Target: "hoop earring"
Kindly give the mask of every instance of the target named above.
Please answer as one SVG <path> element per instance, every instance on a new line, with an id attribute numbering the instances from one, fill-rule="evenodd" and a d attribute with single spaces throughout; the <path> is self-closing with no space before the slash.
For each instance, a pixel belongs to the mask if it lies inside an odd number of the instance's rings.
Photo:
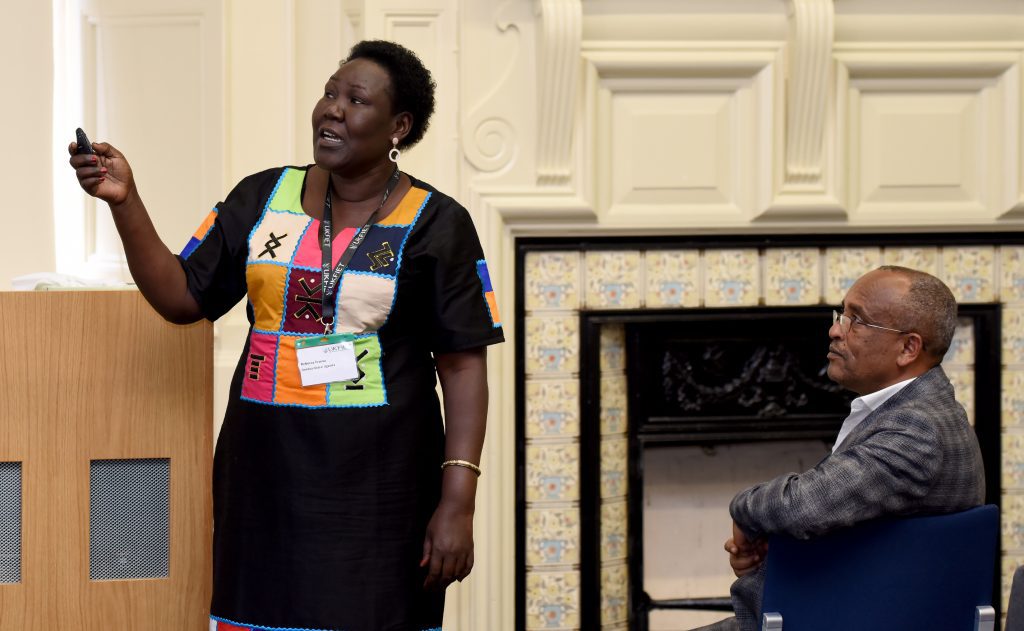
<path id="1" fill-rule="evenodd" d="M 398 138 L 393 136 L 392 140 L 393 148 L 389 151 L 388 156 L 391 162 L 398 164 L 397 163 L 400 158 L 402 152 L 397 148 L 398 142 Z"/>

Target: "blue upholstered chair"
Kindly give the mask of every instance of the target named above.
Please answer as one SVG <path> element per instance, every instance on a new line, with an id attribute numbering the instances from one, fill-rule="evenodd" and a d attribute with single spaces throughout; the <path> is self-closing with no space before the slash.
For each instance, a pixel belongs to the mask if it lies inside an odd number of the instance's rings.
<path id="1" fill-rule="evenodd" d="M 997 506 L 988 505 L 953 514 L 873 521 L 811 540 L 797 540 L 786 537 L 772 537 L 769 544 L 763 600 L 762 631 L 884 631 L 891 630 L 966 631 L 972 629 L 993 630 L 994 612 L 991 606 L 999 527 Z"/>
<path id="2" fill-rule="evenodd" d="M 1024 565 L 1017 567 L 1012 578 L 1011 589 L 1008 602 L 1006 605 L 1006 618 L 1004 631 L 1024 631 Z"/>

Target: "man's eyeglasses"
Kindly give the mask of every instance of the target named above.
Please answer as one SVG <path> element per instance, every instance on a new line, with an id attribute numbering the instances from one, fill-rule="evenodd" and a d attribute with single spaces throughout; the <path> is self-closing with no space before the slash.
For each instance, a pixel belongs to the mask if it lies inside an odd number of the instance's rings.
<path id="1" fill-rule="evenodd" d="M 844 333 L 848 333 L 854 323 L 867 327 L 904 334 L 909 332 L 865 322 L 856 316 L 848 316 L 834 309 L 832 312 L 833 320 L 833 325 L 838 321 Z"/>

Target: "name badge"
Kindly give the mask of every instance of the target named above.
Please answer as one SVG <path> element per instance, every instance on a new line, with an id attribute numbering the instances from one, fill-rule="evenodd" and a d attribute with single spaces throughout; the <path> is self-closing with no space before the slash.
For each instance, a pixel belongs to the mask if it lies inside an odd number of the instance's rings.
<path id="1" fill-rule="evenodd" d="M 334 334 L 329 335 L 298 339 L 295 346 L 302 387 L 342 381 L 349 381 L 358 377 L 359 373 L 354 350 L 354 336 L 350 334 Z"/>

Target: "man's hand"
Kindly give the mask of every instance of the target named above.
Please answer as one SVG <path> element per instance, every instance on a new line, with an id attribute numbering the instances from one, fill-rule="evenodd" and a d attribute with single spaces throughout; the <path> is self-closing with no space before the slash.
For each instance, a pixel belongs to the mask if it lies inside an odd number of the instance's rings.
<path id="1" fill-rule="evenodd" d="M 729 554 L 729 563 L 738 578 L 757 570 L 768 553 L 768 542 L 764 539 L 750 540 L 734 521 L 732 528 L 733 536 L 725 542 L 724 548 Z"/>

